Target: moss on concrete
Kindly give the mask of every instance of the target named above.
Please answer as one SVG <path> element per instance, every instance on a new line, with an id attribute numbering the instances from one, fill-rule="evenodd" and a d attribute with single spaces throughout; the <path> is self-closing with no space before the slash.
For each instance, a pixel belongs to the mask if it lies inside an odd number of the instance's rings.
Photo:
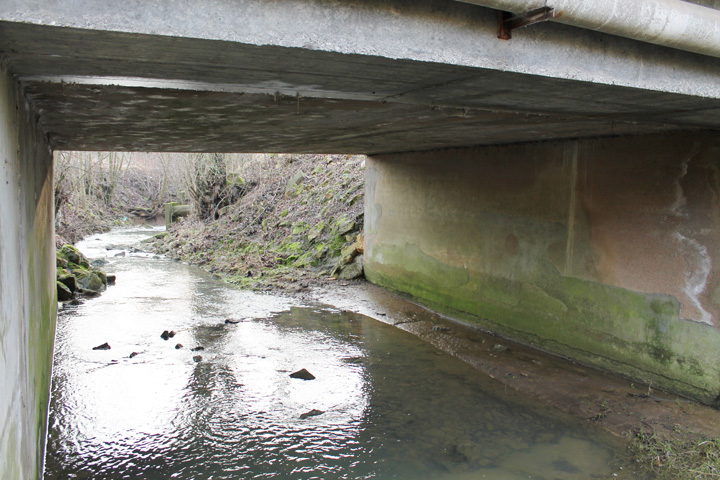
<path id="1" fill-rule="evenodd" d="M 562 276 L 557 272 L 549 277 L 546 271 L 541 284 L 523 280 L 494 276 L 448 265 L 425 253 L 413 245 L 396 246 L 375 246 L 365 266 L 367 278 L 374 283 L 408 294 L 435 309 L 551 352 L 690 396 L 706 403 L 715 403 L 720 387 L 720 332 L 710 326 L 680 318 L 678 302 L 673 297 L 644 294 L 585 280 Z"/>

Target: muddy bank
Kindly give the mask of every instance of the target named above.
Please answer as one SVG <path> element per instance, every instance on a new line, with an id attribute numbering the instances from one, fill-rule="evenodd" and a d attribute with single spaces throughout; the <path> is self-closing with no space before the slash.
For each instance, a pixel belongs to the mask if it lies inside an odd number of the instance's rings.
<path id="1" fill-rule="evenodd" d="M 353 282 L 345 286 L 337 285 L 320 289 L 313 289 L 302 297 L 366 315 L 414 334 L 446 352 L 474 366 L 507 387 L 532 397 L 557 409 L 585 419 L 618 436 L 626 436 L 628 431 L 641 425 L 656 427 L 671 434 L 680 426 L 711 436 L 720 430 L 720 411 L 646 385 L 602 372 L 522 345 L 449 319 L 366 282 Z"/>
<path id="2" fill-rule="evenodd" d="M 667 449 L 674 445 L 689 443 L 691 447 L 712 441 L 720 429 L 720 411 L 656 388 L 596 370 L 522 345 L 449 319 L 380 288 L 365 282 L 352 282 L 344 286 L 337 282 L 333 285 L 314 289 L 302 295 L 304 299 L 331 305 L 368 316 L 414 334 L 450 355 L 457 357 L 512 390 L 610 433 L 626 442 L 630 447 L 628 454 L 638 465 L 638 471 L 627 473 L 627 479 L 649 474 L 649 478 L 716 478 L 713 474 L 685 472 L 685 477 L 668 470 L 671 454 L 684 455 L 688 452 L 672 452 Z M 662 458 L 655 458 L 649 449 L 638 452 L 642 441 L 664 446 Z M 717 455 L 717 445 L 713 443 L 713 454 Z"/>

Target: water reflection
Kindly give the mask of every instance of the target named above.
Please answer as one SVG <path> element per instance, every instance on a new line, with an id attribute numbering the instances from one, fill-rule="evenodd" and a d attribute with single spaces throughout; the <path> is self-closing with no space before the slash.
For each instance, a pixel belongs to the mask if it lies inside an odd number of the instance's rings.
<path id="1" fill-rule="evenodd" d="M 138 253 L 122 257 L 113 256 L 146 233 L 117 232 L 86 241 L 81 247 L 92 256 L 108 256 L 108 270 L 118 274 L 118 283 L 99 298 L 61 314 L 58 325 L 46 478 L 351 479 L 390 478 L 485 479 L 587 479 L 608 477 L 614 452 L 607 442 L 501 391 L 470 367 L 438 351 L 413 336 L 365 317 L 324 307 L 298 305 L 289 299 L 249 293 L 229 287 L 188 266 Z M 304 367 L 317 377 L 310 381 L 290 378 L 289 374 Z M 159 337 L 162 330 L 175 330 L 178 335 L 166 341 Z M 93 352 L 92 347 L 108 341 L 113 350 Z M 314 410 L 325 412 L 305 419 L 300 415 Z M 225 324 L 226 317 L 241 320 L 238 324 Z"/>

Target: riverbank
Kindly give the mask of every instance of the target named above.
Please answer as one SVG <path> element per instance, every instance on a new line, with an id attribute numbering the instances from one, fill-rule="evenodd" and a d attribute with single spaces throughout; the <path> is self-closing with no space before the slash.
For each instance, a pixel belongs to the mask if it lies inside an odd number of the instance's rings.
<path id="1" fill-rule="evenodd" d="M 245 193 L 233 204 L 219 210 L 217 219 L 182 218 L 166 233 L 158 236 L 151 242 L 154 251 L 201 267 L 233 284 L 258 291 L 278 290 L 296 292 L 329 282 L 333 278 L 348 280 L 362 277 L 362 248 L 364 181 L 364 157 L 341 155 L 262 155 L 242 165 L 234 174 L 235 180 L 244 186 Z"/>

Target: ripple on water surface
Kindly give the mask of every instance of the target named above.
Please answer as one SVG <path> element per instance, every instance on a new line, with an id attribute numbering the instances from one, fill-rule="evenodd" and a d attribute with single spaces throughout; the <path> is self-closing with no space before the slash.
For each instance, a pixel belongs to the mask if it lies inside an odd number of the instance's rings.
<path id="1" fill-rule="evenodd" d="M 605 478 L 611 473 L 614 451 L 610 443 L 504 392 L 466 364 L 440 352 L 411 335 L 366 317 L 325 307 L 299 305 L 293 300 L 238 290 L 218 282 L 193 267 L 139 253 L 114 257 L 148 234 L 144 231 L 123 231 L 93 237 L 80 245 L 92 257 L 108 257 L 107 270 L 118 274 L 117 286 L 73 310 L 63 310 L 58 325 L 45 478 L 246 479 L 522 479 L 571 480 Z M 304 367 L 317 378 L 307 381 L 288 376 Z M 159 336 L 163 330 L 175 330 L 176 336 L 166 341 Z M 108 351 L 91 350 L 106 341 L 113 347 Z M 238 324 L 224 324 L 226 318 L 241 320 Z M 305 417 L 313 410 L 324 413 Z"/>

